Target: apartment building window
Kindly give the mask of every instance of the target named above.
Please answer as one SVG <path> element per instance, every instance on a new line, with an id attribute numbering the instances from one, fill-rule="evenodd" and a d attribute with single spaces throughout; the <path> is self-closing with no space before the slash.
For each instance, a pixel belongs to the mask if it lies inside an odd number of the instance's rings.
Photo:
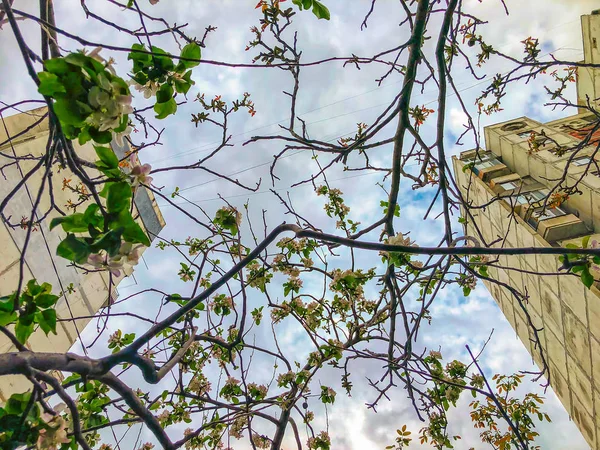
<path id="1" fill-rule="evenodd" d="M 563 216 L 567 214 L 567 212 L 558 207 L 552 208 L 545 207 L 541 207 L 534 210 L 533 214 L 539 221 L 557 217 Z"/>
<path id="2" fill-rule="evenodd" d="M 518 181 L 510 181 L 499 184 L 499 186 L 504 190 L 509 190 L 516 189 L 520 187 L 520 182 Z"/>
<path id="3" fill-rule="evenodd" d="M 535 208 L 527 223 L 536 231 L 540 222 L 557 217 L 567 215 L 567 212 L 558 207 L 552 208 L 545 207 Z"/>
<path id="4" fill-rule="evenodd" d="M 474 167 L 479 170 L 495 166 L 501 164 L 501 162 L 497 159 L 493 157 L 493 158 L 485 160 L 481 162 L 476 162 Z"/>
<path id="5" fill-rule="evenodd" d="M 535 132 L 528 130 L 530 131 L 524 131 L 520 133 L 517 134 L 518 137 L 523 138 L 528 138 L 530 137 L 532 133 L 536 134 Z"/>
<path id="6" fill-rule="evenodd" d="M 584 157 L 580 157 L 573 159 L 571 163 L 575 165 L 580 167 L 589 165 L 592 161 L 592 159 L 588 156 L 582 156 Z"/>
<path id="7" fill-rule="evenodd" d="M 516 198 L 517 203 L 522 205 L 527 204 L 533 204 L 541 201 L 546 197 L 548 193 L 544 191 L 538 191 L 534 191 L 525 193 L 520 195 Z"/>
<path id="8" fill-rule="evenodd" d="M 495 155 L 491 153 L 486 153 L 488 154 L 484 154 L 477 156 L 472 156 L 468 158 L 462 160 L 465 164 L 474 163 L 478 164 L 478 163 L 489 160 L 490 159 L 495 158 Z"/>

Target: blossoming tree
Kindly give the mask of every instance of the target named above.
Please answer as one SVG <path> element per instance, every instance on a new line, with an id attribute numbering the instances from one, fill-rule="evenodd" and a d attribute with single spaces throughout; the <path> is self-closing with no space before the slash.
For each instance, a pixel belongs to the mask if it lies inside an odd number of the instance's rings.
<path id="1" fill-rule="evenodd" d="M 195 234 L 182 241 L 159 241 L 158 248 L 176 251 L 181 259 L 178 276 L 188 287 L 184 293 L 165 292 L 155 289 L 129 296 L 130 311 L 122 314 L 147 326 L 141 334 L 124 328 L 110 335 L 104 357 L 30 351 L 26 344 L 33 332 L 55 333 L 58 291 L 43 280 L 20 280 L 16 292 L 0 300 L 0 330 L 18 349 L 0 356 L 0 375 L 22 374 L 32 383 L 29 391 L 12 395 L 0 409 L 0 448 L 115 449 L 104 440 L 105 432 L 143 423 L 154 441 L 136 444 L 136 449 L 219 448 L 336 448 L 326 428 L 315 420 L 336 409 L 336 401 L 360 383 L 371 389 L 373 410 L 401 389 L 424 426 L 412 431 L 400 422 L 388 449 L 403 449 L 416 440 L 440 449 L 452 447 L 461 438 L 448 432 L 448 417 L 461 397 L 472 395 L 471 418 L 491 448 L 534 448 L 536 420 L 551 420 L 541 410 L 542 398 L 530 393 L 521 398 L 513 393 L 524 379 L 522 374 L 488 377 L 469 347 L 465 361 L 445 360 L 439 347 L 426 349 L 419 340 L 422 324 L 435 320 L 430 311 L 440 291 L 458 286 L 466 296 L 481 278 L 497 284 L 486 272 L 500 254 L 546 253 L 564 257 L 565 249 L 489 248 L 478 244 L 482 238 L 464 237 L 456 221 L 459 206 L 466 216 L 472 215 L 451 174 L 445 148 L 447 97 L 451 91 L 461 98 L 452 78 L 457 64 L 466 65 L 472 76 L 491 58 L 501 58 L 514 67 L 507 77 L 499 75 L 483 92 L 475 110 L 463 104 L 468 123 L 464 131 L 478 137 L 475 116 L 500 110 L 505 89 L 517 80 L 577 64 L 541 58 L 537 39 L 525 40 L 523 60 L 507 57 L 486 43 L 479 30 L 485 25 L 455 0 L 396 1 L 408 38 L 377 54 L 304 61 L 300 35 L 290 32 L 293 20 L 330 20 L 330 10 L 319 0 L 260 0 L 251 20 L 250 62 L 232 63 L 202 59 L 202 49 L 210 46 L 211 25 L 201 37 L 152 13 L 159 0 L 106 1 L 139 25 L 135 29 L 108 19 L 80 1 L 89 21 L 130 37 L 130 47 L 102 43 L 64 31 L 53 12 L 53 0 L 41 0 L 38 16 L 20 10 L 18 2 L 1 0 L 0 23 L 7 25 L 2 33 L 12 32 L 29 75 L 48 110 L 51 138 L 44 153 L 24 179 L 38 171 L 48 183 L 42 183 L 37 198 L 49 189 L 57 167 L 66 166 L 77 178 L 78 188 L 64 181 L 88 205 L 53 218 L 50 228 L 61 228 L 67 234 L 56 250 L 57 255 L 83 271 L 107 271 L 117 278 L 126 267 L 138 264 L 140 250 L 151 242 L 132 214 L 133 193 L 142 187 L 153 192 L 193 224 Z M 222 130 L 222 139 L 208 156 L 188 166 L 157 168 L 139 162 L 147 148 L 159 144 L 162 132 L 152 125 L 175 114 L 198 78 L 201 65 L 246 67 L 250 70 L 284 70 L 289 76 L 290 119 L 278 135 L 254 136 L 246 144 L 267 142 L 278 147 L 270 168 L 273 181 L 277 178 L 278 162 L 293 150 L 310 153 L 319 168 L 301 183 L 312 184 L 334 232 L 328 233 L 314 223 L 323 219 L 320 209 L 310 218 L 298 213 L 289 200 L 272 191 L 286 209 L 288 222 L 266 223 L 260 234 L 247 212 L 226 203 L 210 216 L 178 191 L 166 196 L 152 181 L 163 171 L 206 171 L 247 192 L 258 190 L 208 166 L 213 156 L 231 146 L 228 118 L 240 111 L 257 114 L 249 93 L 234 101 L 197 95 L 198 112 L 190 118 L 196 127 L 215 126 Z M 350 66 L 378 65 L 383 69 L 379 83 L 391 76 L 401 79 L 401 88 L 372 124 L 359 123 L 356 132 L 333 143 L 309 137 L 307 124 L 295 112 L 301 91 L 300 71 L 337 62 Z M 400 179 L 410 180 L 416 189 L 435 187 L 437 193 L 428 210 L 438 210 L 445 229 L 439 247 L 420 247 L 401 223 Z M 326 176 L 336 167 L 382 173 L 381 217 L 368 225 L 355 221 L 342 193 Z M 294 326 L 304 334 L 311 350 L 301 359 L 279 341 L 282 323 Z M 569 268 L 581 267 L 583 283 L 589 284 L 589 267 L 600 259 L 595 243 L 589 248 L 569 249 Z M 34 51 L 21 32 L 22 20 L 37 24 L 42 31 L 42 48 Z M 142 314 L 139 297 L 157 295 L 163 307 L 152 321 Z M 439 95 L 435 110 L 418 104 L 418 86 L 434 86 Z M 573 107 L 562 95 L 571 78 L 552 74 L 550 80 L 559 84 L 553 99 Z M 92 143 L 98 159 L 89 162 L 79 157 L 73 143 Z M 388 151 L 390 164 L 382 168 L 370 163 L 374 150 Z M 20 182 L 0 204 L 3 221 L 12 223 L 3 210 L 22 187 Z M 131 153 L 119 160 L 109 143 L 129 144 Z M 162 49 L 151 43 L 158 36 L 173 36 L 172 47 Z M 36 230 L 35 213 L 20 225 L 28 237 Z M 110 55 L 126 53 L 130 67 L 115 66 Z M 122 380 L 124 371 L 144 377 L 138 386 Z M 64 40 L 82 46 L 80 51 L 64 52 L 58 43 Z M 369 365 L 369 377 L 352 376 L 357 364 Z M 366 27 L 379 2 L 371 1 L 362 26 Z M 151 143 L 141 143 L 132 130 L 141 128 Z M 425 124 L 436 120 L 435 134 L 421 132 Z M 375 265 L 363 265 L 367 254 L 380 257 Z M 153 102 L 149 108 L 138 107 L 138 97 Z M 28 103 L 1 106 L 0 113 Z M 58 370 L 67 376 L 62 382 L 52 375 Z M 390 124 L 396 127 L 391 136 L 383 137 Z M 189 424 L 182 434 L 173 425 Z M 513 292 L 525 304 L 526 293 Z M 320 385 L 324 371 L 330 383 Z M 538 375 L 549 376 L 546 365 Z M 102 312 L 111 320 L 111 309 Z"/>

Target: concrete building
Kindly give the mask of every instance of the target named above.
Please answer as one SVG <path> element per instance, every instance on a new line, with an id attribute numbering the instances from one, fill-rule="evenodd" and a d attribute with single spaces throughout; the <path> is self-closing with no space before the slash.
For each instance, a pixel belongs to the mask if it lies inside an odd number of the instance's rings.
<path id="1" fill-rule="evenodd" d="M 584 239 L 589 236 L 588 247 L 595 241 L 600 242 L 600 174 L 596 162 L 600 163 L 596 149 L 600 139 L 600 132 L 591 133 L 598 117 L 580 108 L 580 114 L 543 124 L 526 117 L 485 127 L 485 150 L 463 152 L 459 158 L 453 157 L 455 177 L 474 217 L 466 220 L 465 231 L 468 236 L 479 236 L 477 229 L 483 234 L 485 246 L 521 247 L 581 246 Z M 497 284 L 485 283 L 493 297 L 538 365 L 541 361 L 531 328 L 527 324 L 527 313 L 537 328 L 542 328 L 540 339 L 549 368 L 551 385 L 592 449 L 600 449 L 600 290 L 597 282 L 588 290 L 577 275 L 557 273 L 561 263 L 553 255 L 532 255 L 528 256 L 500 256 L 496 267 L 489 270 L 490 277 L 516 289 L 528 297 L 523 308 L 509 290 Z M 600 60 L 600 11 L 582 18 L 585 62 L 598 64 Z M 594 103 L 600 96 L 600 69 L 579 69 L 577 82 L 578 104 Z M 561 179 L 563 186 L 578 186 L 580 192 L 571 195 L 565 202 L 558 189 L 548 196 Z M 592 267 L 592 275 L 599 281 L 600 271 Z"/>
<path id="2" fill-rule="evenodd" d="M 25 282 L 32 278 L 52 284 L 54 295 L 64 294 L 57 303 L 57 314 L 60 320 L 57 325 L 57 335 L 37 331 L 29 339 L 28 345 L 33 351 L 50 352 L 65 352 L 69 349 L 99 309 L 115 300 L 118 295 L 115 287 L 109 292 L 108 272 L 84 272 L 69 266 L 69 261 L 56 256 L 56 247 L 66 235 L 59 226 L 51 231 L 47 228 L 51 219 L 60 216 L 58 212 L 50 209 L 50 195 L 44 194 L 37 210 L 38 218 L 50 211 L 32 233 L 24 264 Z M 46 109 L 42 108 L 0 119 L 0 168 L 0 202 L 4 200 L 13 188 L 34 165 L 37 160 L 11 160 L 9 156 L 42 155 L 45 151 L 49 132 L 47 119 L 36 125 L 36 121 L 44 116 Z M 20 268 L 20 259 L 27 229 L 19 227 L 12 227 L 3 222 L 0 226 L 0 296 L 7 295 L 16 290 Z M 152 193 L 143 187 L 136 190 L 134 215 L 152 241 L 166 224 Z M 30 216 L 42 176 L 42 172 L 38 170 L 8 204 L 5 214 L 13 225 Z M 67 169 L 60 169 L 54 165 L 51 190 L 56 205 L 67 213 L 74 211 L 67 205 L 78 203 L 77 177 Z M 3 377 L 0 381 L 0 402 L 13 393 L 30 389 L 31 385 L 24 377 Z M 92 143 L 88 143 L 82 146 L 75 144 L 77 155 L 89 162 L 97 159 Z M 0 352 L 16 351 L 5 336 L 0 335 Z M 126 148 L 113 143 L 112 147 L 119 158 L 125 156 Z M 77 207 L 77 212 L 85 211 L 85 202 Z M 112 280 L 117 285 L 125 276 Z M 94 175 L 94 169 L 90 169 L 90 175 Z"/>

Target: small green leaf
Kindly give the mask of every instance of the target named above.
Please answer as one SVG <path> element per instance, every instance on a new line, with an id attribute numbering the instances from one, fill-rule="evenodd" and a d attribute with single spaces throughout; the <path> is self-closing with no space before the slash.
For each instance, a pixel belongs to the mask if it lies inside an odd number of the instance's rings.
<path id="1" fill-rule="evenodd" d="M 42 287 L 38 285 L 36 279 L 32 279 L 27 282 L 27 289 L 28 293 L 32 296 L 35 296 L 41 293 L 42 289 Z"/>
<path id="2" fill-rule="evenodd" d="M 187 93 L 193 84 L 195 84 L 193 81 L 189 82 L 185 80 L 176 78 L 173 80 L 175 88 L 177 92 L 183 94 L 187 94 Z"/>
<path id="3" fill-rule="evenodd" d="M 54 74 L 63 74 L 69 72 L 71 66 L 62 58 L 53 58 L 47 60 L 43 63 L 45 68 L 47 72 Z"/>
<path id="4" fill-rule="evenodd" d="M 171 99 L 165 102 L 161 103 L 155 103 L 154 110 L 157 114 L 155 117 L 158 119 L 163 119 L 176 112 L 177 110 L 177 104 L 173 97 Z"/>
<path id="5" fill-rule="evenodd" d="M 105 250 L 110 256 L 115 256 L 118 252 L 120 248 L 121 244 L 121 235 L 123 231 L 122 227 L 103 234 L 99 235 L 97 239 L 90 245 L 90 249 L 93 253 L 97 253 L 101 250 Z"/>
<path id="6" fill-rule="evenodd" d="M 586 268 L 581 272 L 581 279 L 584 285 L 589 289 L 594 284 L 595 280 L 593 276 L 590 272 L 588 267 L 584 267 Z"/>
<path id="7" fill-rule="evenodd" d="M 30 336 L 34 330 L 34 324 L 33 322 L 26 324 L 19 319 L 15 327 L 15 335 L 17 339 L 21 344 L 25 344 Z"/>
<path id="8" fill-rule="evenodd" d="M 52 97 L 58 93 L 66 93 L 66 89 L 57 76 L 51 73 L 47 72 L 41 72 L 37 74 L 40 81 L 40 84 L 38 88 L 38 92 L 43 95 Z"/>
<path id="9" fill-rule="evenodd" d="M 16 312 L 10 312 L 0 311 L 0 326 L 6 326 L 13 323 L 17 320 L 17 316 Z"/>
<path id="10" fill-rule="evenodd" d="M 589 241 L 591 237 L 590 235 L 586 236 L 582 239 L 582 248 L 587 248 L 588 246 Z"/>
<path id="11" fill-rule="evenodd" d="M 120 212 L 128 209 L 131 203 L 132 190 L 128 182 L 115 182 L 109 187 L 107 197 L 107 209 L 109 213 L 120 213 Z"/>
<path id="12" fill-rule="evenodd" d="M 95 203 L 91 203 L 86 209 L 84 213 L 84 221 L 85 223 L 94 227 L 102 229 L 104 225 L 104 220 L 103 216 L 99 214 L 100 206 Z"/>
<path id="13" fill-rule="evenodd" d="M 47 336 L 51 332 L 56 335 L 56 324 L 57 320 L 56 311 L 53 309 L 47 309 L 36 313 L 35 316 L 37 322 L 45 333 Z"/>
<path id="14" fill-rule="evenodd" d="M 124 210 L 108 225 L 112 229 L 123 228 L 122 237 L 126 242 L 135 243 L 140 243 L 145 246 L 150 246 L 150 242 L 146 234 L 130 214 L 128 210 Z"/>
<path id="15" fill-rule="evenodd" d="M 118 168 L 119 161 L 113 150 L 111 148 L 100 146 L 94 146 L 97 155 L 100 160 L 107 168 L 114 169 Z"/>
<path id="16" fill-rule="evenodd" d="M 174 69 L 175 66 L 170 55 L 162 49 L 152 45 L 152 60 L 155 64 L 156 68 L 165 72 L 168 72 Z"/>
<path id="17" fill-rule="evenodd" d="M 84 232 L 88 230 L 88 224 L 86 223 L 84 214 L 80 213 L 76 213 L 69 216 L 58 217 L 53 219 L 52 220 L 49 227 L 51 230 L 60 224 L 65 232 Z"/>
<path id="18" fill-rule="evenodd" d="M 313 0 L 313 6 L 312 11 L 315 16 L 320 19 L 330 20 L 330 13 L 327 7 L 317 0 Z"/>
<path id="19" fill-rule="evenodd" d="M 201 57 L 201 50 L 199 45 L 194 42 L 191 42 L 184 47 L 181 53 L 181 58 L 189 59 L 194 61 L 190 61 L 180 60 L 180 64 L 187 69 L 189 69 L 197 66 L 201 63 L 199 61 Z"/>
<path id="20" fill-rule="evenodd" d="M 55 305 L 59 297 L 55 295 L 49 294 L 39 294 L 35 299 L 35 303 L 38 308 L 48 308 Z"/>
<path id="21" fill-rule="evenodd" d="M 87 261 L 87 259 L 91 252 L 88 244 L 85 242 L 76 238 L 74 234 L 69 233 L 65 239 L 57 246 L 57 255 L 76 263 L 83 263 Z"/>
<path id="22" fill-rule="evenodd" d="M 76 127 L 83 125 L 84 122 L 87 116 L 80 113 L 75 101 L 66 99 L 59 98 L 55 102 L 53 106 L 54 110 L 60 121 L 68 125 L 72 125 Z"/>
<path id="23" fill-rule="evenodd" d="M 14 308 L 15 291 L 12 295 L 0 297 L 0 312 L 12 312 Z"/>
<path id="24" fill-rule="evenodd" d="M 89 129 L 88 127 L 88 132 L 92 139 L 96 142 L 100 144 L 109 144 L 112 140 L 112 135 L 111 131 L 105 130 L 107 131 L 100 131 L 92 127 L 90 127 Z"/>
<path id="25" fill-rule="evenodd" d="M 173 95 L 174 95 L 174 91 L 172 87 L 169 83 L 166 83 L 161 86 L 159 90 L 157 91 L 156 96 L 157 103 L 163 103 L 167 102 L 172 99 Z"/>

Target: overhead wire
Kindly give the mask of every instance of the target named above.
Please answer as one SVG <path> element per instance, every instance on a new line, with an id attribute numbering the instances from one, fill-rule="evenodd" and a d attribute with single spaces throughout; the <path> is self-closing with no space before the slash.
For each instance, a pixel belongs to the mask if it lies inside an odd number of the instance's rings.
<path id="1" fill-rule="evenodd" d="M 353 114 L 359 112 L 361 112 L 379 107 L 388 105 L 390 103 L 388 102 L 380 104 L 354 111 L 308 123 L 307 125 L 318 123 L 336 118 Z M 451 92 L 447 97 L 452 97 L 459 93 L 461 93 L 483 84 L 492 80 L 494 77 L 489 77 L 455 92 Z M 251 170 L 271 164 L 273 160 L 251 166 L 226 175 L 228 177 L 234 176 Z M 180 189 L 179 193 L 195 188 L 207 185 L 222 179 L 221 177 L 216 177 L 210 180 Z M 353 131 L 336 136 L 336 138 L 324 141 L 328 142 L 339 139 L 353 132 Z M 280 159 L 294 156 L 303 152 L 300 150 L 283 156 Z M 551 53 L 564 49 L 566 47 L 558 47 L 542 56 L 546 56 Z M 435 103 L 438 99 L 434 99 L 423 104 L 425 106 Z M 343 99 L 338 102 L 344 101 Z M 508 72 L 503 73 L 507 74 Z"/>
<path id="2" fill-rule="evenodd" d="M 375 91 L 400 84 L 402 80 L 382 85 L 367 91 L 348 97 L 343 98 L 328 104 L 304 112 L 297 115 L 301 116 L 306 115 L 344 102 L 356 98 L 375 92 Z M 197 151 L 197 150 L 219 144 L 220 140 L 193 147 L 178 153 L 156 160 L 148 161 L 149 164 L 155 164 L 169 160 L 175 159 L 196 153 L 202 154 L 211 151 L 211 149 Z M 231 137 L 239 137 L 263 129 L 281 124 L 290 119 L 288 117 L 275 122 L 255 128 L 250 130 L 233 135 Z M 318 123 L 349 115 L 355 113 L 382 106 L 386 104 L 379 104 L 373 106 L 334 116 L 306 124 L 308 125 Z M 579 20 L 573 20 L 568 22 L 557 25 L 545 31 L 551 31 L 578 21 Z M 562 46 L 553 50 L 545 55 L 564 49 L 581 50 Z M 489 81 L 493 78 L 487 78 L 481 82 L 469 87 L 473 87 L 487 81 Z M 513 44 L 506 44 L 500 47 L 501 49 L 508 47 Z M 433 92 L 423 93 L 426 95 Z"/>

